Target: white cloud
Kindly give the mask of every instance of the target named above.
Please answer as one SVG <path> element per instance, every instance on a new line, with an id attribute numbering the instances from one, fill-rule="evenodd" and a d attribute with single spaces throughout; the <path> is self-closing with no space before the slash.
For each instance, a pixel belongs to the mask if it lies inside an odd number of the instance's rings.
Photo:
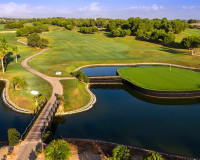
<path id="1" fill-rule="evenodd" d="M 160 10 L 164 8 L 163 6 L 159 6 L 156 4 L 154 4 L 150 6 L 132 6 L 128 9 L 133 10 L 137 10 L 135 11 L 140 10 L 147 11 L 151 11 L 154 10 L 152 11 Z"/>
<path id="2" fill-rule="evenodd" d="M 98 2 L 94 2 L 92 3 L 88 6 L 83 7 L 79 8 L 78 7 L 78 11 L 86 11 L 97 12 L 101 10 L 100 3 Z"/>
<path id="3" fill-rule="evenodd" d="M 183 4 L 182 9 L 191 9 L 189 10 L 194 9 L 200 8 L 200 6 L 184 6 Z"/>

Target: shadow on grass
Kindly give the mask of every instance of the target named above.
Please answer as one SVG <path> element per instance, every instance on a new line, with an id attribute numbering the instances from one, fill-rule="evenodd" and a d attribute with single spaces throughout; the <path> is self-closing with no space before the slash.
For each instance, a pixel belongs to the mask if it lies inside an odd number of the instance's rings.
<path id="1" fill-rule="evenodd" d="M 163 51 L 164 51 L 174 54 L 184 54 L 184 52 L 175 50 L 176 49 L 185 49 L 181 44 L 181 43 L 176 42 L 169 44 L 164 44 L 160 41 L 152 41 L 148 40 L 150 41 L 144 39 L 143 37 L 135 37 L 136 40 L 141 41 L 147 42 L 155 44 L 162 45 L 164 49 Z"/>

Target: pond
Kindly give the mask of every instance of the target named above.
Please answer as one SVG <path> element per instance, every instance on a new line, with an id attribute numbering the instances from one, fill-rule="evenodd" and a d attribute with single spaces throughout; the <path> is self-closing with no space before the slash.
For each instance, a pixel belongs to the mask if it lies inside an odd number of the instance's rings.
<path id="1" fill-rule="evenodd" d="M 68 138 L 81 138 L 101 140 L 140 147 L 157 151 L 193 157 L 200 157 L 200 115 L 200 99 L 164 100 L 153 99 L 139 94 L 128 87 L 123 85 L 91 85 L 91 91 L 97 96 L 97 102 L 92 109 L 82 113 L 55 118 L 52 127 L 56 137 L 62 136 Z"/>
<path id="2" fill-rule="evenodd" d="M 83 68 L 79 70 L 83 72 L 88 76 L 115 76 L 117 71 L 120 68 L 129 67 L 131 66 L 110 66 L 106 67 L 95 67 Z M 138 65 L 140 66 L 136 66 L 139 67 L 150 67 L 153 65 Z"/>
<path id="3" fill-rule="evenodd" d="M 0 99 L 0 142 L 7 141 L 8 141 L 7 134 L 7 130 L 10 128 L 15 128 L 22 134 L 25 130 L 25 129 L 28 125 L 33 117 L 32 115 L 29 115 L 18 113 L 12 110 L 7 106 L 4 103 L 1 96 Z M 2 92 L 5 86 L 4 82 L 0 81 L 0 95 L 3 95 L 2 94 Z"/>

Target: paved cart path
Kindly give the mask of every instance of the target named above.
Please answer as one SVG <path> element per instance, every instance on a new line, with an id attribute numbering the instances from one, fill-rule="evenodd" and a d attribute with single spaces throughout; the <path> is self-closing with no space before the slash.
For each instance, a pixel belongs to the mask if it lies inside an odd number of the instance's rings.
<path id="1" fill-rule="evenodd" d="M 37 56 L 49 50 L 51 48 L 47 48 L 25 59 L 21 64 L 22 66 L 30 72 L 44 79 L 50 83 L 52 85 L 53 89 L 52 95 L 51 97 L 40 114 L 36 121 L 32 127 L 24 141 L 20 144 L 19 152 L 17 154 L 15 158 L 17 160 L 22 160 L 35 159 L 34 154 L 35 149 L 36 151 L 36 146 L 41 144 L 41 133 L 44 126 L 45 121 L 46 121 L 48 116 L 52 109 L 54 102 L 55 104 L 57 100 L 56 95 L 62 95 L 63 93 L 63 88 L 59 80 L 74 79 L 76 78 L 71 77 L 61 78 L 55 77 L 51 77 L 37 71 L 28 66 L 28 61 Z"/>

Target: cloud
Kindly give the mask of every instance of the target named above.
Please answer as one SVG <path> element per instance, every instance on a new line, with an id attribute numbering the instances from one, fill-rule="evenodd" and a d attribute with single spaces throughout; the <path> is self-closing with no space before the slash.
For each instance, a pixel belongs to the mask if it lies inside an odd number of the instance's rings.
<path id="1" fill-rule="evenodd" d="M 186 9 L 189 10 L 187 9 L 191 10 L 195 9 L 200 8 L 200 6 L 187 6 L 183 5 L 182 8 L 182 9 Z"/>
<path id="2" fill-rule="evenodd" d="M 94 2 L 92 3 L 88 6 L 83 7 L 79 8 L 78 7 L 78 11 L 86 11 L 97 12 L 101 10 L 100 3 L 98 2 Z"/>
<path id="3" fill-rule="evenodd" d="M 140 11 L 142 10 L 145 11 L 153 11 L 160 10 L 164 8 L 163 6 L 159 6 L 156 4 L 154 4 L 150 6 L 132 6 L 127 9 L 132 10 Z"/>

